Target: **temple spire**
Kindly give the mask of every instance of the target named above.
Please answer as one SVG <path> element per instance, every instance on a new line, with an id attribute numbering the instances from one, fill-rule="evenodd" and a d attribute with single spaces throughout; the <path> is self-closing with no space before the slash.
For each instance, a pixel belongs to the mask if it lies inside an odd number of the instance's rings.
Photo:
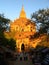
<path id="1" fill-rule="evenodd" d="M 20 13 L 20 17 L 25 18 L 26 18 L 26 14 L 24 10 L 24 6 L 22 4 L 22 8 Z"/>
<path id="2" fill-rule="evenodd" d="M 22 4 L 22 11 L 24 11 L 24 6 Z"/>

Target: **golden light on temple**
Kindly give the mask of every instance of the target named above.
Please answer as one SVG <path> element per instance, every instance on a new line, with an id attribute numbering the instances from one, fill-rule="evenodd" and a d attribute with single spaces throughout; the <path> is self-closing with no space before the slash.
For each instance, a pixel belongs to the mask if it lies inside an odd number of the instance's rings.
<path id="1" fill-rule="evenodd" d="M 22 6 L 22 9 L 20 13 L 20 17 L 26 18 L 26 14 L 24 10 L 24 6 Z"/>
<path id="2" fill-rule="evenodd" d="M 36 26 L 34 22 L 30 22 L 32 21 L 29 19 L 27 19 L 26 14 L 24 10 L 24 7 L 22 5 L 22 11 L 21 9 L 20 15 L 18 19 L 14 20 L 14 22 L 11 22 L 10 27 L 10 31 L 8 32 L 12 34 L 10 36 L 14 39 L 16 40 L 16 45 L 17 51 L 21 52 L 22 51 L 21 48 L 23 44 L 25 48 L 25 51 L 28 51 L 30 49 L 28 48 L 34 47 L 34 48 L 38 45 L 39 41 L 40 43 L 42 39 L 45 39 L 43 38 L 45 37 L 41 36 L 38 38 L 33 40 L 33 38 L 31 41 L 30 37 L 34 35 L 36 32 Z M 5 35 L 6 35 L 6 34 L 5 33 Z M 45 35 L 44 34 L 44 36 L 45 36 Z"/>
<path id="3" fill-rule="evenodd" d="M 31 20 L 29 19 L 27 19 L 26 14 L 24 10 L 24 9 L 23 5 L 20 13 L 19 19 L 14 20 L 14 21 L 10 27 L 10 31 L 13 32 L 15 32 L 14 35 L 16 42 L 16 44 L 18 51 L 21 51 L 21 47 L 23 43 L 25 47 L 25 50 L 29 48 L 31 44 L 29 37 L 30 39 L 30 35 L 34 35 L 36 32 L 36 27 L 35 23 L 31 22 Z"/>

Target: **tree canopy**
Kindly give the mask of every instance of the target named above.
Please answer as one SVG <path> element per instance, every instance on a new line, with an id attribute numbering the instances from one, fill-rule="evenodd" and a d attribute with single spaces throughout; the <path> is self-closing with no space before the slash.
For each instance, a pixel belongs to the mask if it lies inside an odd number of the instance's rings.
<path id="1" fill-rule="evenodd" d="M 2 31 L 2 32 L 6 30 L 7 30 L 8 25 L 10 21 L 10 19 L 4 17 L 4 14 L 0 14 L 0 31 Z"/>
<path id="2" fill-rule="evenodd" d="M 0 14 L 0 46 L 7 46 L 7 45 L 13 50 L 15 50 L 15 43 L 16 45 L 15 40 L 11 39 L 10 40 L 5 38 L 4 33 L 4 31 L 7 31 L 9 27 L 10 21 L 10 19 L 4 17 L 4 14 Z"/>
<path id="3" fill-rule="evenodd" d="M 38 29 L 40 33 L 49 33 L 49 9 L 47 8 L 48 9 L 44 9 L 37 11 L 31 15 L 31 19 L 35 21 L 38 27 L 37 29 Z M 40 25 L 39 26 L 39 24 L 40 24 Z"/>

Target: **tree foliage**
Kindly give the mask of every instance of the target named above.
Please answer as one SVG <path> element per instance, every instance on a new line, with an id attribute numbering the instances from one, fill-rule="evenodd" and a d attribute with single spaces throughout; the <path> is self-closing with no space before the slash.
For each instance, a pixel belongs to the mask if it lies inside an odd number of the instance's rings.
<path id="1" fill-rule="evenodd" d="M 15 40 L 11 38 L 12 39 L 7 40 L 7 42 L 6 46 L 10 46 L 8 47 L 12 50 L 15 50 L 16 44 Z"/>
<path id="2" fill-rule="evenodd" d="M 10 19 L 4 17 L 4 14 L 0 14 L 0 32 L 2 32 L 6 30 L 7 30 L 8 25 L 10 21 Z"/>
<path id="3" fill-rule="evenodd" d="M 3 42 L 4 38 L 5 39 L 3 31 L 4 32 L 7 28 L 8 23 L 9 24 L 10 19 L 5 18 L 4 15 L 5 14 L 0 14 L 0 40 L 1 42 L 0 43 Z"/>
<path id="4" fill-rule="evenodd" d="M 39 32 L 42 33 L 47 33 L 48 32 L 49 34 L 49 9 L 44 9 L 40 10 L 32 14 L 31 19 L 35 21 L 38 27 Z M 39 24 L 40 22 L 40 26 Z M 40 27 L 40 28 L 39 29 L 39 27 Z"/>

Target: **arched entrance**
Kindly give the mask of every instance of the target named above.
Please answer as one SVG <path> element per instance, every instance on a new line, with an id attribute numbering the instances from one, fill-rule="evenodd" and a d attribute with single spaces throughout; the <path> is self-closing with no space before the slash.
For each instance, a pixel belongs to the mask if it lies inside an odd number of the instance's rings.
<path id="1" fill-rule="evenodd" d="M 21 46 L 21 51 L 25 51 L 25 47 L 23 43 Z"/>

